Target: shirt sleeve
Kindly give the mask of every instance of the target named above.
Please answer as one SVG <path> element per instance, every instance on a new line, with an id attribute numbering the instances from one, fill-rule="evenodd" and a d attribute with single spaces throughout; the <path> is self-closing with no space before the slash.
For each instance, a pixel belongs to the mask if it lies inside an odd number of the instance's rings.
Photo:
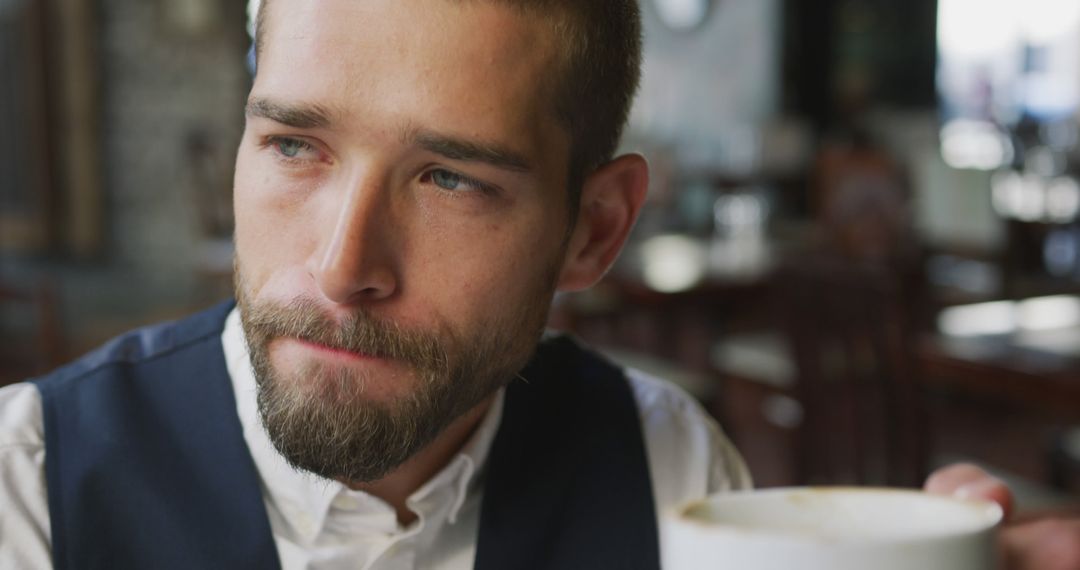
<path id="1" fill-rule="evenodd" d="M 40 395 L 34 386 L 23 383 L 0 389 L 0 568 L 48 569 L 52 567 L 50 530 L 44 469 L 45 453 Z"/>
<path id="2" fill-rule="evenodd" d="M 674 384 L 651 377 L 635 369 L 627 369 L 627 375 L 639 408 L 657 509 L 660 515 L 690 501 L 700 499 L 715 493 L 752 488 L 752 479 L 743 458 L 719 426 L 697 401 Z"/>

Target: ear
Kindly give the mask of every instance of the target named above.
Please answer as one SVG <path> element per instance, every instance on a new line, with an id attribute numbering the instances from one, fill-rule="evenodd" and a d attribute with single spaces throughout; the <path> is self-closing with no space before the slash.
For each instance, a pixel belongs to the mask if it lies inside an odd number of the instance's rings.
<path id="1" fill-rule="evenodd" d="M 583 184 L 578 218 L 570 238 L 557 286 L 560 291 L 569 291 L 585 289 L 596 283 L 610 267 L 621 250 L 645 200 L 648 184 L 648 165 L 644 157 L 639 154 L 629 154 L 617 158 L 601 167 L 586 178 Z"/>

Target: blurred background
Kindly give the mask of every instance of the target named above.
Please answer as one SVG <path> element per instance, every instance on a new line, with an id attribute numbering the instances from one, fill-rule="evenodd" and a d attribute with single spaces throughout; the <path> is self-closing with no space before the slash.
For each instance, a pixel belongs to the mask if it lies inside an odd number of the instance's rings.
<path id="1" fill-rule="evenodd" d="M 1080 489 L 1080 8 L 1076 0 L 749 0 L 642 0 L 646 38 L 644 79 L 623 147 L 647 154 L 652 164 L 651 195 L 630 242 L 613 271 L 591 292 L 557 297 L 551 324 L 582 336 L 614 359 L 681 384 L 715 415 L 746 456 L 760 486 L 813 483 L 918 484 L 930 468 L 958 460 L 977 461 L 1015 484 L 1024 510 L 1072 507 Z M 231 164 L 243 126 L 243 106 L 250 83 L 251 5 L 215 0 L 0 0 L 0 385 L 48 370 L 135 326 L 184 315 L 231 294 Z"/>

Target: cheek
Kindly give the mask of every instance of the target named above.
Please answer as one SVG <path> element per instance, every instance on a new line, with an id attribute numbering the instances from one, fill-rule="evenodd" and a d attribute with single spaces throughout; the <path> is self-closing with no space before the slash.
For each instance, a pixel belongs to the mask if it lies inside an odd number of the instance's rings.
<path id="1" fill-rule="evenodd" d="M 237 258 L 247 291 L 253 295 L 259 293 L 266 283 L 281 273 L 302 273 L 311 234 L 302 227 L 306 216 L 302 215 L 305 205 L 289 198 L 292 194 L 282 191 L 281 181 L 273 179 L 264 168 L 259 168 L 258 163 L 242 153 L 238 157 L 234 188 L 235 244 Z"/>
<path id="2" fill-rule="evenodd" d="M 422 284 L 427 296 L 441 299 L 449 310 L 474 313 L 470 320 L 494 313 L 504 313 L 523 303 L 536 302 L 535 297 L 551 286 L 552 270 L 561 260 L 562 233 L 557 231 L 558 224 L 541 219 L 511 218 L 502 221 L 479 224 L 466 228 L 447 229 L 431 243 L 430 249 L 413 267 L 412 282 Z"/>

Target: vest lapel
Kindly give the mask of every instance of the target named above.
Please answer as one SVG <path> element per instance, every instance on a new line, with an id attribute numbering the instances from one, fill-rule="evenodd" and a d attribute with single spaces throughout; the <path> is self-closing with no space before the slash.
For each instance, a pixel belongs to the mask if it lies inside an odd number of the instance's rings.
<path id="1" fill-rule="evenodd" d="M 542 343 L 531 364 L 521 374 L 525 380 L 512 383 L 507 389 L 503 421 L 493 446 L 487 469 L 475 568 L 479 570 L 580 569 L 659 569 L 658 534 L 654 502 L 636 402 L 621 370 L 580 349 L 566 337 Z"/>
<path id="2" fill-rule="evenodd" d="M 47 458 L 46 466 L 54 558 L 56 568 L 161 569 L 267 569 L 280 567 L 261 493 L 260 482 L 244 440 L 219 338 L 228 305 L 176 324 L 150 329 L 124 337 L 87 361 L 100 360 L 97 367 L 75 366 L 38 382 L 44 409 Z"/>

